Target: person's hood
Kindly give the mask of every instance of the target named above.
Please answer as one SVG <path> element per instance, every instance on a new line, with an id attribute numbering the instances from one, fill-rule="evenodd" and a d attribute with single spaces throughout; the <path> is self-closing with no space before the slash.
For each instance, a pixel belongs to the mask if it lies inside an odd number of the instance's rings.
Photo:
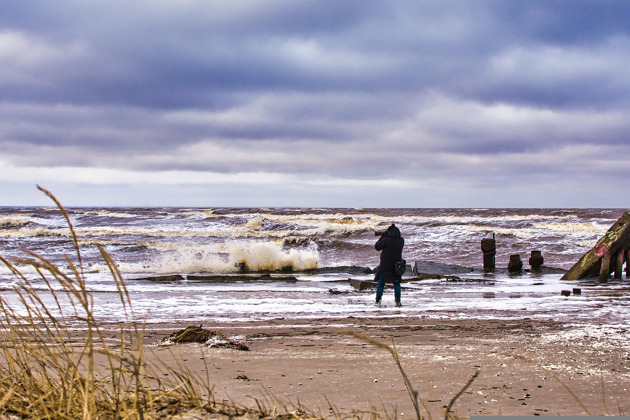
<path id="1" fill-rule="evenodd" d="M 399 229 L 394 225 L 396 224 L 392 224 L 392 225 L 388 227 L 387 232 L 387 236 L 394 238 L 398 238 L 401 237 L 401 233 Z"/>

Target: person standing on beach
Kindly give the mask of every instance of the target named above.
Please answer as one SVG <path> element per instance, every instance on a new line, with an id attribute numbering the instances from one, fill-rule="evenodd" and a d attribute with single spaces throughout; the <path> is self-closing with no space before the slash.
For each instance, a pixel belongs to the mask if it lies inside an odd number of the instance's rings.
<path id="1" fill-rule="evenodd" d="M 377 305 L 380 305 L 385 286 L 385 283 L 393 283 L 394 285 L 396 307 L 402 306 L 401 301 L 401 276 L 396 273 L 395 268 L 395 264 L 402 259 L 402 252 L 404 245 L 404 240 L 399 229 L 393 224 L 382 234 L 374 246 L 377 251 L 381 251 L 379 268 L 377 272 L 378 286 L 377 284 L 376 301 Z"/>

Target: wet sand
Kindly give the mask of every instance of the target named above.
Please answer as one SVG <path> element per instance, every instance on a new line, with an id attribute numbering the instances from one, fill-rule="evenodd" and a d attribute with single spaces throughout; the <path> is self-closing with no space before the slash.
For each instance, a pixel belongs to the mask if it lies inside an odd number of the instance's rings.
<path id="1" fill-rule="evenodd" d="M 390 353 L 347 333 L 360 333 L 388 345 L 394 341 L 404 369 L 421 400 L 423 416 L 430 413 L 433 418 L 444 418 L 444 409 L 478 370 L 478 376 L 454 404 L 453 410 L 458 416 L 485 415 L 628 415 L 630 411 L 630 346 L 623 334 L 629 332 L 622 325 L 612 329 L 594 324 L 574 325 L 528 319 L 492 320 L 438 320 L 426 318 L 350 318 L 341 319 L 299 320 L 277 320 L 261 322 L 236 322 L 202 326 L 208 329 L 216 329 L 249 347 L 250 351 L 208 347 L 202 344 L 155 345 L 162 339 L 187 324 L 145 325 L 145 341 L 148 360 L 173 366 L 179 363 L 204 378 L 208 376 L 217 400 L 227 399 L 242 405 L 256 407 L 256 399 L 264 399 L 268 406 L 302 406 L 312 413 L 327 416 L 377 411 L 401 418 L 415 418 L 415 412 L 400 371 Z"/>

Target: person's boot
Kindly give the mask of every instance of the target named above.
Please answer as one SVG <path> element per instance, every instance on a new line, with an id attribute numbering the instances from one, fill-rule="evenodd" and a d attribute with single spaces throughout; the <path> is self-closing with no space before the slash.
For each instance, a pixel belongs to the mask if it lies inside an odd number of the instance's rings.
<path id="1" fill-rule="evenodd" d="M 396 307 L 402 307 L 402 305 L 401 301 L 396 301 Z"/>
<path id="2" fill-rule="evenodd" d="M 381 299 L 377 299 L 379 300 L 376 300 L 376 305 L 380 307 L 381 305 Z"/>

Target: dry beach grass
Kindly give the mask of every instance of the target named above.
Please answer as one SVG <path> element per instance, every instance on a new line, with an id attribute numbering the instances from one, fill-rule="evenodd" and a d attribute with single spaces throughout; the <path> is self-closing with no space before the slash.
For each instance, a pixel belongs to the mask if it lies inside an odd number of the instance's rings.
<path id="1" fill-rule="evenodd" d="M 42 190 L 53 199 L 67 220 L 75 244 L 76 258 L 67 258 L 68 269 L 62 269 L 27 249 L 22 259 L 1 259 L 17 279 L 18 304 L 0 298 L 0 418 L 75 419 L 79 418 L 128 419 L 161 418 L 421 418 L 432 419 L 466 417 L 473 415 L 619 415 L 630 412 L 630 346 L 617 336 L 628 332 L 622 325 L 611 331 L 596 323 L 580 326 L 528 319 L 500 320 L 471 319 L 458 321 L 395 317 L 230 322 L 211 327 L 238 345 L 212 349 L 205 343 L 166 343 L 165 339 L 188 325 L 146 325 L 133 318 L 133 303 L 112 258 L 100 247 L 102 257 L 109 267 L 128 321 L 117 325 L 101 325 L 93 316 L 92 299 L 84 280 L 79 244 L 66 211 L 49 192 Z M 48 287 L 37 292 L 22 267 L 33 268 Z M 73 311 L 64 314 L 60 300 L 73 301 Z"/>

